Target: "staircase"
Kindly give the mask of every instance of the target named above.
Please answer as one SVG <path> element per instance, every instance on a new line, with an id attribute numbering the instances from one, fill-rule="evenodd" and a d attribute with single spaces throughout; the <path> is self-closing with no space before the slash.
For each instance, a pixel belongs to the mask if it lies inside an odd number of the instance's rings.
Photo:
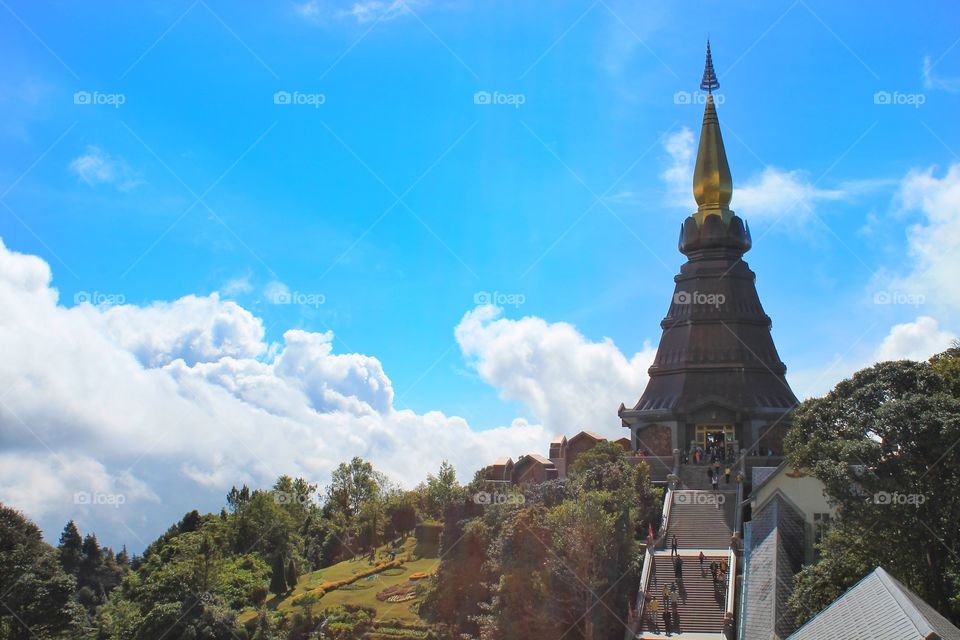
<path id="1" fill-rule="evenodd" d="M 656 555 L 648 593 L 659 601 L 659 612 L 655 626 L 646 615 L 637 638 L 654 638 L 671 632 L 678 638 L 683 638 L 685 634 L 719 634 L 723 631 L 726 590 L 728 582 L 724 575 L 714 584 L 709 569 L 710 562 L 720 563 L 727 555 L 710 555 L 705 557 L 703 573 L 701 572 L 697 553 L 681 552 L 683 562 L 682 579 L 675 577 L 673 558 L 665 551 Z M 675 611 L 671 607 L 670 629 L 665 629 L 663 613 L 669 605 L 669 601 L 664 599 L 662 591 L 665 585 L 669 587 L 673 583 L 677 584 L 679 595 L 679 603 Z"/>
<path id="2" fill-rule="evenodd" d="M 682 550 L 686 549 L 705 550 L 725 550 L 729 548 L 734 518 L 736 496 L 735 492 L 690 491 L 689 490 L 673 491 L 673 503 L 663 547 L 669 551 L 673 536 L 677 537 L 678 547 Z"/>
<path id="3" fill-rule="evenodd" d="M 677 639 L 722 638 L 727 602 L 728 576 L 722 575 L 715 584 L 708 568 L 711 562 L 719 563 L 730 558 L 729 551 L 736 510 L 736 490 L 709 491 L 684 489 L 671 491 L 671 503 L 662 543 L 654 552 L 648 583 L 642 586 L 650 598 L 656 598 L 659 603 L 659 611 L 654 624 L 647 605 L 635 638 L 649 640 L 669 637 Z M 676 582 L 679 593 L 679 603 L 675 610 L 663 599 L 663 588 Z M 682 573 L 676 575 L 671 547 L 673 536 L 677 538 L 679 556 L 682 560 Z M 705 483 L 709 486 L 705 466 L 693 468 L 702 474 Z M 664 617 L 665 605 L 668 605 L 670 626 L 666 629 Z M 705 556 L 702 572 L 699 560 L 701 550 Z"/>

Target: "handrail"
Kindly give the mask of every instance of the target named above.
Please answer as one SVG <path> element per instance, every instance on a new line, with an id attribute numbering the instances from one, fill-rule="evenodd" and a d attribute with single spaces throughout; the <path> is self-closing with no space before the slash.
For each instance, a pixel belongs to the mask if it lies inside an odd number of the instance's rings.
<path id="1" fill-rule="evenodd" d="M 737 637 L 734 631 L 735 609 L 735 598 L 737 583 L 736 577 L 737 573 L 737 569 L 736 565 L 737 559 L 736 553 L 732 547 L 729 552 L 727 582 L 727 594 L 724 620 L 725 634 L 729 631 L 728 639 L 732 640 Z"/>
<path id="2" fill-rule="evenodd" d="M 735 517 L 733 534 L 731 538 L 729 554 L 728 586 L 725 619 L 730 624 L 731 639 L 736 637 L 734 620 L 736 620 L 735 599 L 737 584 L 736 578 L 737 574 L 737 541 L 743 538 L 741 530 L 743 525 L 742 520 L 744 481 L 738 481 L 737 486 L 735 509 Z"/>
<path id="3" fill-rule="evenodd" d="M 662 510 L 660 527 L 657 537 L 652 540 L 652 546 L 647 546 L 644 556 L 644 564 L 641 573 L 636 605 L 636 618 L 633 624 L 627 626 L 625 640 L 633 640 L 634 637 L 643 621 L 647 590 L 654 561 L 655 551 L 665 534 L 671 506 L 673 501 L 673 489 L 669 484 L 664 497 L 664 505 Z"/>

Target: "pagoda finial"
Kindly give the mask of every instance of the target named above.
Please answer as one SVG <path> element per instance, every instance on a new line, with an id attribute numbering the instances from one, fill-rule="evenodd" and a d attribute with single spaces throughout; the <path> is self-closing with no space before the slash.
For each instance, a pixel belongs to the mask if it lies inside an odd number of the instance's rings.
<path id="1" fill-rule="evenodd" d="M 724 223 L 728 224 L 734 214 L 729 208 L 733 188 L 732 179 L 725 152 L 712 90 L 720 87 L 713 66 L 710 45 L 708 39 L 704 75 L 700 87 L 708 92 L 703 119 L 693 179 L 693 190 L 698 209 L 694 216 L 698 225 L 702 225 L 707 216 L 719 215 Z"/>
<path id="2" fill-rule="evenodd" d="M 702 80 L 700 84 L 700 89 L 711 94 L 713 90 L 718 89 L 720 85 L 714 70 L 712 59 L 710 44 L 709 38 L 708 37 L 706 49 L 706 55 L 704 72 Z"/>

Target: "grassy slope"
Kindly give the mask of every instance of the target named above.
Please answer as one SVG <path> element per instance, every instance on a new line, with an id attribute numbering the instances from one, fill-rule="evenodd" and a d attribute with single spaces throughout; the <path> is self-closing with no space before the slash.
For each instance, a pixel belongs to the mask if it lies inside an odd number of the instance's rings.
<path id="1" fill-rule="evenodd" d="M 375 608 L 378 621 L 396 620 L 408 623 L 418 623 L 422 621 L 415 612 L 419 599 L 398 603 L 380 602 L 375 595 L 384 589 L 407 581 L 410 574 L 417 572 L 432 573 L 439 565 L 436 549 L 425 550 L 421 548 L 416 550 L 426 556 L 403 564 L 402 571 L 397 568 L 359 580 L 346 589 L 342 588 L 325 594 L 311 609 L 317 613 L 327 608 L 339 605 L 356 605 Z M 267 608 L 285 613 L 292 613 L 296 608 L 292 603 L 295 598 L 315 588 L 325 581 L 335 581 L 347 578 L 370 567 L 367 557 L 358 558 L 344 561 L 326 568 L 301 576 L 295 589 L 291 593 L 268 597 L 266 604 Z M 396 558 L 403 558 L 413 553 L 416 546 L 416 540 L 411 536 L 404 543 Z M 256 611 L 251 609 L 240 614 L 240 622 L 252 620 L 256 615 Z M 388 546 L 378 549 L 377 563 L 387 561 Z"/>

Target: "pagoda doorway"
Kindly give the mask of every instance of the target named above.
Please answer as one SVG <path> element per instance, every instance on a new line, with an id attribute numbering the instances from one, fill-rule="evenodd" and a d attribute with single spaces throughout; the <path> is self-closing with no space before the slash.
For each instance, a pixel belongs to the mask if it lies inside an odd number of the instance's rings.
<path id="1" fill-rule="evenodd" d="M 695 428 L 695 435 L 694 444 L 706 452 L 715 446 L 727 450 L 731 447 L 736 451 L 737 445 L 735 429 L 734 425 L 706 425 L 698 424 Z"/>

